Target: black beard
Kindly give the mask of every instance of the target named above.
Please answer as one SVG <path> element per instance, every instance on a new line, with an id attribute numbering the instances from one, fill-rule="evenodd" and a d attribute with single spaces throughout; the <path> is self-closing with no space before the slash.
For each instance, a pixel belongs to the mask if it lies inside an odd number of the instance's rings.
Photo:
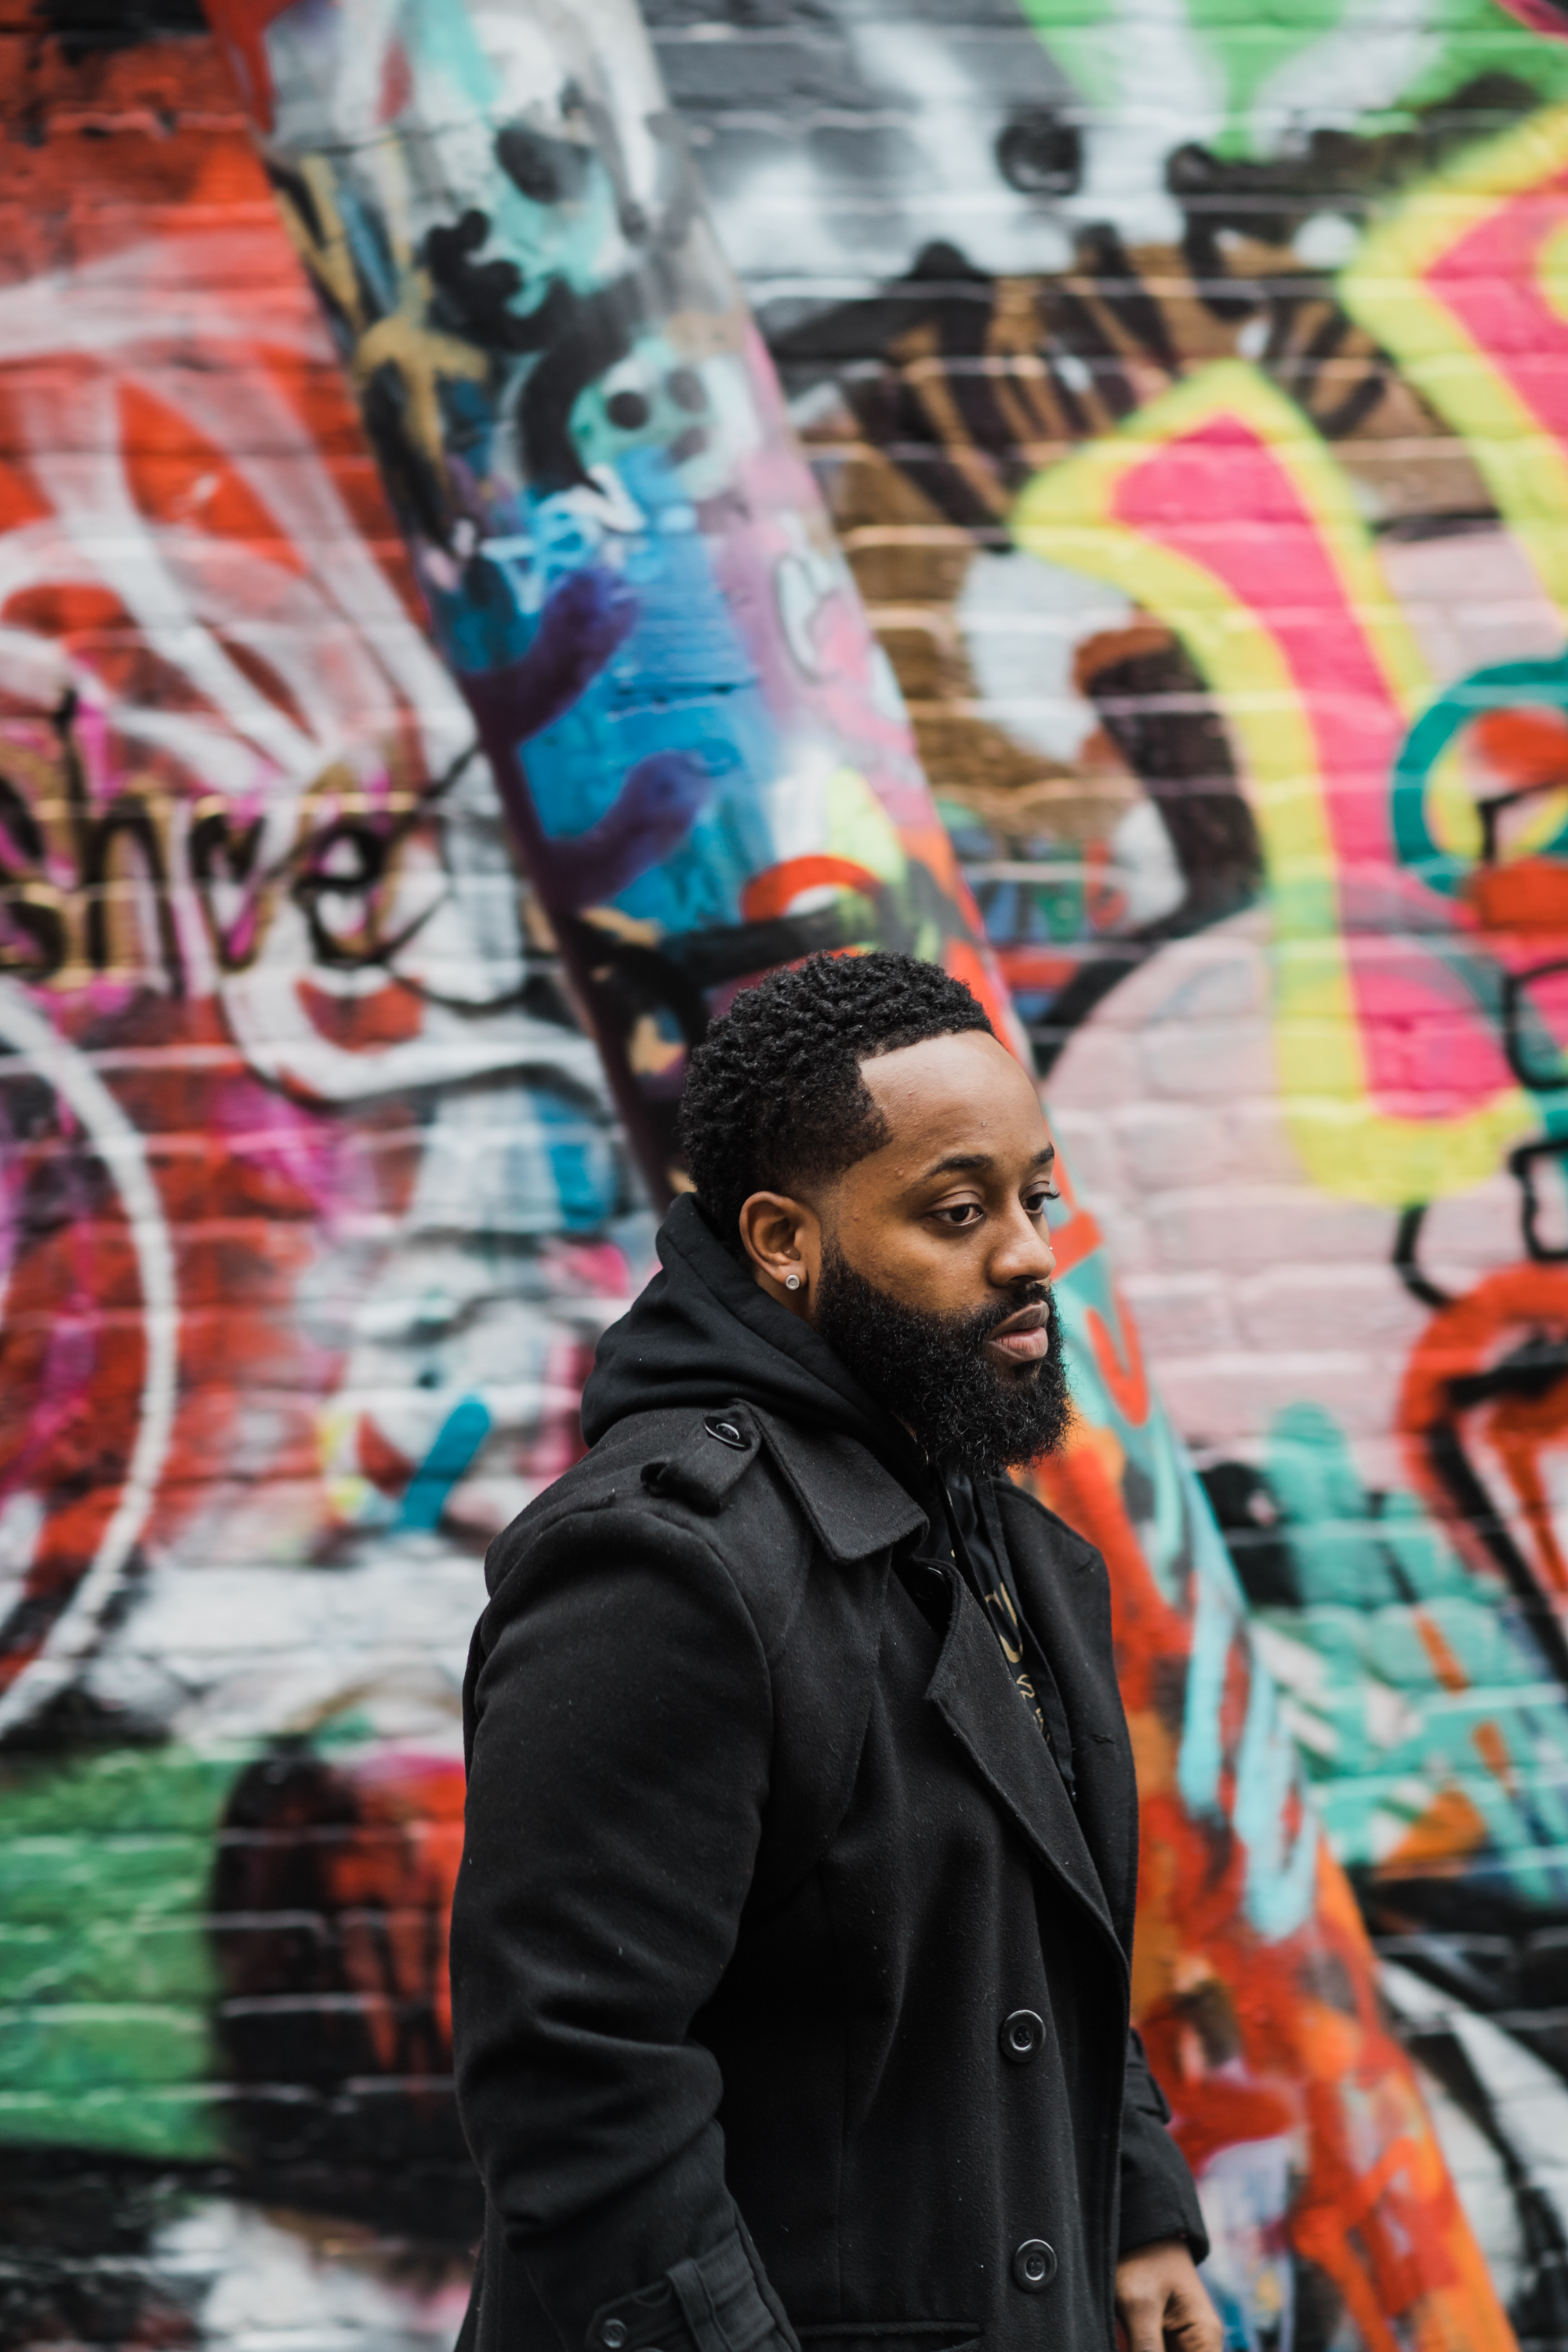
<path id="1" fill-rule="evenodd" d="M 1071 1414 L 1058 1314 L 1048 1288 L 1035 1282 L 969 1317 L 952 1317 L 903 1305 L 857 1273 L 840 1255 L 831 1249 L 824 1255 L 814 1326 L 865 1390 L 912 1432 L 930 1459 L 973 1476 L 988 1476 L 1036 1460 L 1060 1446 Z M 996 1369 L 982 1351 L 990 1334 L 1022 1308 L 1038 1303 L 1047 1307 L 1048 1349 L 1037 1368 L 1008 1374 Z"/>

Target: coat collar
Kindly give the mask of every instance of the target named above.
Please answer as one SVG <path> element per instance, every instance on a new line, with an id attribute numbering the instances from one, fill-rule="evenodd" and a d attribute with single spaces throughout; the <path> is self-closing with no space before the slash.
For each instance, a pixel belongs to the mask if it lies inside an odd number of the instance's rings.
<path id="1" fill-rule="evenodd" d="M 858 1439 L 817 1427 L 803 1428 L 763 1409 L 752 1408 L 770 1454 L 792 1490 L 816 1538 L 829 1557 L 841 1565 L 885 1549 L 926 1528 L 927 1517 L 908 1491 Z"/>

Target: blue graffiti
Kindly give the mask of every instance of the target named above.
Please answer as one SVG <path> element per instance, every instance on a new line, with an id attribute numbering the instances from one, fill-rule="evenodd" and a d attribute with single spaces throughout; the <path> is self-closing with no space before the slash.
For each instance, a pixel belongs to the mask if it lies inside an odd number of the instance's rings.
<path id="1" fill-rule="evenodd" d="M 407 1486 L 395 1525 L 403 1532 L 434 1533 L 438 1528 L 449 1492 L 468 1470 L 489 1432 L 492 1420 L 489 1410 L 478 1397 L 467 1396 L 455 1405 L 441 1425 L 429 1450 Z"/>

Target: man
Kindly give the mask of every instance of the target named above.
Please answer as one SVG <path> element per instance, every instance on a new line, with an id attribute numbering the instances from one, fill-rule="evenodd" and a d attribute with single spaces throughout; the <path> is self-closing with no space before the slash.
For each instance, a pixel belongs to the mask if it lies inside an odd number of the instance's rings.
<path id="1" fill-rule="evenodd" d="M 1050 1145 L 1034 1087 L 966 990 L 934 967 L 881 954 L 812 961 L 744 991 L 692 1058 L 682 1123 L 695 1196 L 679 1199 L 658 1237 L 663 1271 L 603 1341 L 583 1404 L 591 1453 L 496 1540 L 467 1690 L 470 1794 L 451 1947 L 459 2108 L 488 2191 L 487 2231 L 463 2341 L 481 2352 L 1108 2352 L 1119 2314 L 1132 2352 L 1219 2352 L 1221 2331 L 1194 2267 L 1207 2249 L 1194 2189 L 1127 2017 L 1137 1842 L 1133 1767 L 1113 1670 L 1107 1572 L 1097 1552 L 1001 1474 L 1058 1444 L 1069 1414 L 1050 1289 Z"/>

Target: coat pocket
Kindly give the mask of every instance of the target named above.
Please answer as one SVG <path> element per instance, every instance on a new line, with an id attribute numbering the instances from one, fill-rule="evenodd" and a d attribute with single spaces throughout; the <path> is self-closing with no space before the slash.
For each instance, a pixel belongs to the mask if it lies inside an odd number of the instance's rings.
<path id="1" fill-rule="evenodd" d="M 738 2230 L 703 2257 L 676 2263 L 660 2282 L 598 2307 L 590 2320 L 584 2352 L 755 2352 L 768 2340 L 784 2345 L 774 2316 L 763 2299 L 748 2247 Z"/>

